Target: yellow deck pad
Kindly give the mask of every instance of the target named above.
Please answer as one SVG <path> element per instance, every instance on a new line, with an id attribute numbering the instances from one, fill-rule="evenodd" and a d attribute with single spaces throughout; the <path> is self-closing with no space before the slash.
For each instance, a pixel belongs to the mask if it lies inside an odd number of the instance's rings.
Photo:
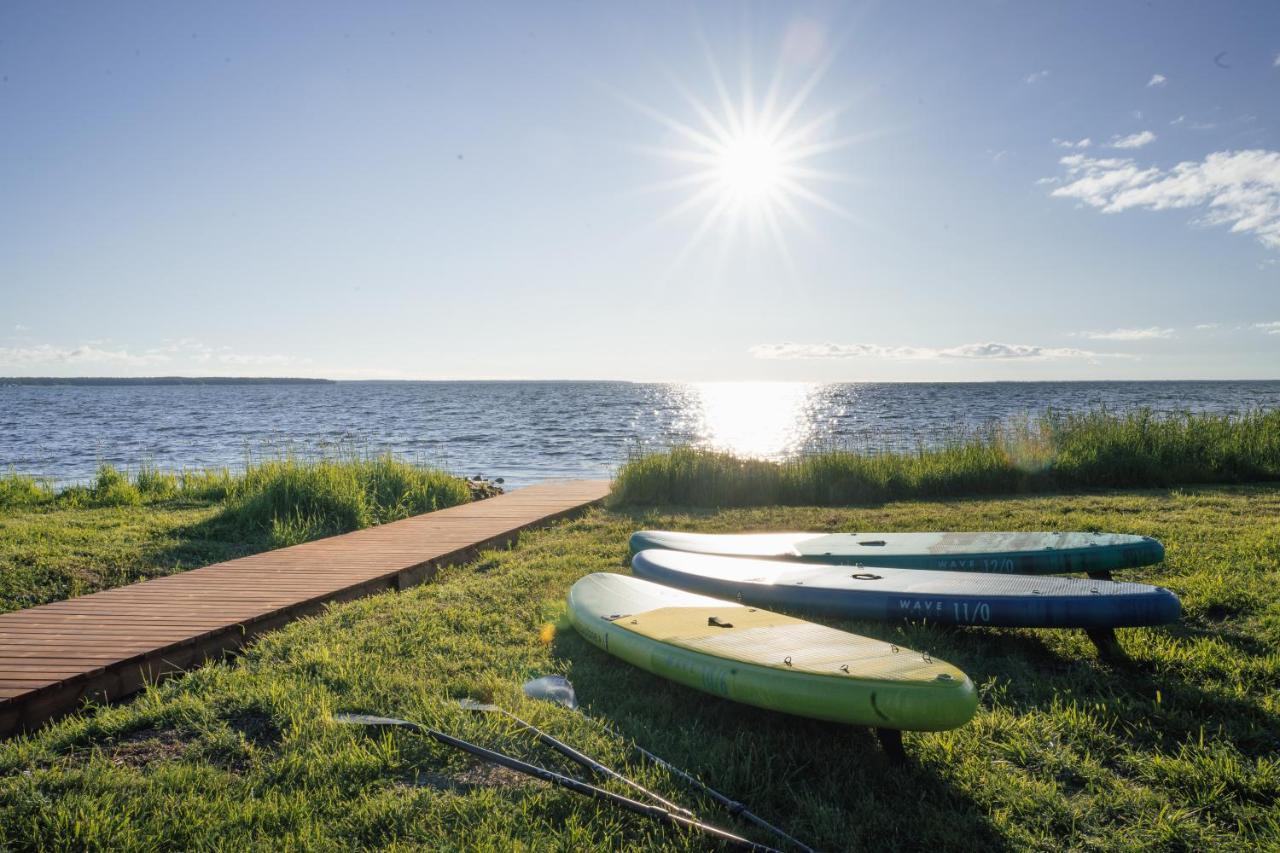
<path id="1" fill-rule="evenodd" d="M 768 611 L 742 606 L 673 606 L 617 617 L 612 623 L 631 632 L 684 649 L 729 660 L 794 672 L 899 682 L 931 682 L 940 679 L 961 681 L 966 676 L 953 666 L 911 650 Z M 714 618 L 720 626 L 709 623 Z"/>

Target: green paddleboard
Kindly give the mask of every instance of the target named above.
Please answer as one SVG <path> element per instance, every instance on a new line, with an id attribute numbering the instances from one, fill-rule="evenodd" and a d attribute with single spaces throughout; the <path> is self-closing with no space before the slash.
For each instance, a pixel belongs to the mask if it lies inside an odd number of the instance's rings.
<path id="1" fill-rule="evenodd" d="M 568 596 L 569 616 L 575 628 L 588 641 L 621 660 L 685 686 L 753 706 L 816 719 L 887 729 L 937 731 L 963 726 L 975 712 L 978 700 L 973 682 L 958 668 L 919 652 L 776 613 L 686 592 L 620 574 L 596 573 L 575 582 Z"/>
<path id="2" fill-rule="evenodd" d="M 695 553 L 887 567 L 1014 574 L 1102 573 L 1156 563 L 1164 558 L 1163 545 L 1151 537 L 1120 534 L 1072 532 L 924 532 L 902 533 L 834 533 L 798 532 L 746 534 L 708 534 L 665 531 L 639 531 L 630 536 L 631 555 L 647 549 L 663 549 Z"/>

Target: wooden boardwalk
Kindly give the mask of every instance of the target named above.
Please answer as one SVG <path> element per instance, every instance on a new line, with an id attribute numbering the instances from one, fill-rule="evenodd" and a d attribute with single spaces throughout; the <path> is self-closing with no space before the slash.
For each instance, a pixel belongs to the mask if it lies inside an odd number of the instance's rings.
<path id="1" fill-rule="evenodd" d="M 190 667 L 244 644 L 250 637 L 320 610 L 325 604 L 421 583 L 440 566 L 472 560 L 482 549 L 506 544 L 520 531 L 575 512 L 607 495 L 608 481 L 571 481 L 529 487 L 490 499 L 433 512 L 373 528 L 259 554 L 51 604 L 0 615 L 0 736 L 30 728 L 75 710 L 84 700 L 109 701 L 135 692 L 146 683 Z"/>

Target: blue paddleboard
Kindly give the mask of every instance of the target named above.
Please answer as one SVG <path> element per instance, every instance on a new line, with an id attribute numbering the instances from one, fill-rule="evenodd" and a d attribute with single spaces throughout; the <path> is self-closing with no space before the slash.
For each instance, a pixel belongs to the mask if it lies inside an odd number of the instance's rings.
<path id="1" fill-rule="evenodd" d="M 873 620 L 923 619 L 936 624 L 1017 627 L 1099 629 L 1163 624 L 1177 621 L 1181 613 L 1180 601 L 1172 591 L 1151 585 L 1090 579 L 785 562 L 774 560 L 706 555 L 663 550 L 644 550 L 632 556 L 632 571 L 636 576 L 671 587 L 753 605 L 842 618 Z"/>

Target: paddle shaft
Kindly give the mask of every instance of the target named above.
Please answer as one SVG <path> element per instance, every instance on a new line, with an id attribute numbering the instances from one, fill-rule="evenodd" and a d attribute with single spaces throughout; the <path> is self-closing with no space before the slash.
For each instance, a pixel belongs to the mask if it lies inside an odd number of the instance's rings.
<path id="1" fill-rule="evenodd" d="M 781 853 L 773 849 L 709 825 L 672 812 L 662 807 L 641 802 L 512 757 L 460 739 L 418 723 L 404 721 L 405 727 L 447 745 L 468 753 L 482 760 L 585 795 L 604 800 L 625 809 L 659 821 L 693 829 L 739 848 L 764 853 Z"/>
<path id="2" fill-rule="evenodd" d="M 645 795 L 668 810 L 690 818 L 694 817 L 693 812 L 668 800 L 649 790 L 633 780 L 604 765 L 524 720 L 502 709 L 497 709 L 505 716 L 536 736 L 539 741 L 599 775 L 614 779 Z"/>
<path id="3" fill-rule="evenodd" d="M 812 848 L 748 810 L 743 803 L 736 801 L 707 785 L 689 773 L 671 764 L 648 750 L 633 743 L 632 746 L 644 757 L 701 791 L 724 808 L 730 815 L 739 817 L 773 833 L 806 853 L 816 853 Z"/>
<path id="4" fill-rule="evenodd" d="M 703 783 L 695 777 L 631 741 L 631 746 L 644 757 L 701 791 L 725 809 L 732 816 L 739 817 L 768 831 L 806 853 L 816 853 L 812 848 L 747 809 L 744 803 L 736 801 Z M 573 760 L 598 772 L 619 780 L 635 789 L 691 818 L 694 813 L 673 804 L 636 783 L 543 732 L 532 724 L 503 709 L 491 705 L 485 706 L 477 704 L 475 708 L 479 710 L 496 710 L 534 734 L 545 744 L 555 749 Z M 614 737 L 620 737 L 617 732 L 602 723 L 602 727 Z"/>

